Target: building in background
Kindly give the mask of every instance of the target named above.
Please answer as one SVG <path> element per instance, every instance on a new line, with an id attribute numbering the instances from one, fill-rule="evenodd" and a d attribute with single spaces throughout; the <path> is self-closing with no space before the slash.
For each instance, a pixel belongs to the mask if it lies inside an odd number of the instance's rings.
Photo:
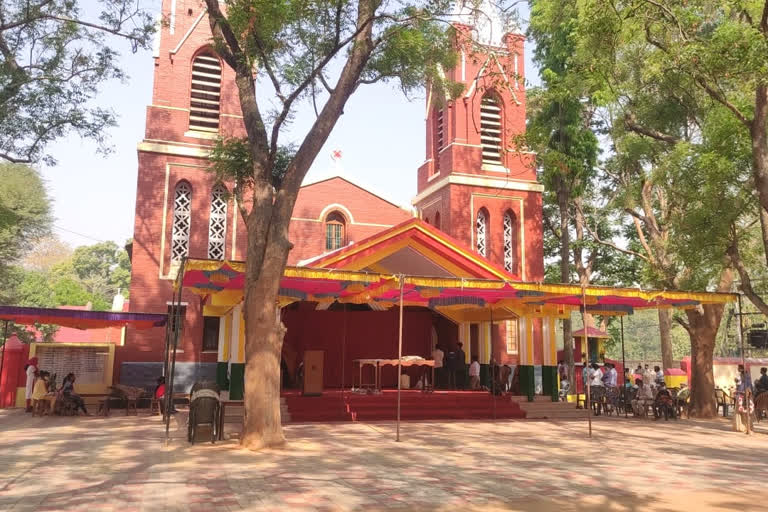
<path id="1" fill-rule="evenodd" d="M 450 101 L 434 88 L 428 88 L 426 131 L 426 161 L 418 168 L 413 209 L 403 209 L 362 186 L 338 169 L 323 179 L 303 184 L 291 219 L 289 264 L 460 277 L 484 277 L 536 281 L 543 279 L 541 185 L 537 183 L 530 153 L 510 145 L 513 138 L 525 131 L 524 36 L 515 29 L 506 30 L 487 0 L 479 8 L 492 15 L 478 20 L 466 9 L 456 11 L 458 66 L 445 74 L 465 87 L 459 98 Z M 153 55 L 155 67 L 152 102 L 147 108 L 145 137 L 138 145 L 138 174 L 132 258 L 131 311 L 167 312 L 172 299 L 172 283 L 183 257 L 245 260 L 245 227 L 228 192 L 231 184 L 218 182 L 207 170 L 209 152 L 218 136 L 245 136 L 233 72 L 214 52 L 204 4 L 198 0 L 162 0 L 162 13 L 169 22 L 160 28 Z M 412 349 L 427 357 L 436 342 L 447 348 L 464 341 L 467 356 L 522 365 L 524 382 L 533 381 L 533 365 L 545 363 L 554 372 L 555 361 L 545 360 L 541 318 L 511 318 L 493 326 L 485 320 L 465 321 L 428 311 L 409 311 Z M 204 377 L 241 382 L 243 369 L 241 308 L 224 308 L 202 303 L 199 297 L 185 293 L 183 333 L 177 358 L 177 371 L 183 383 Z M 332 306 L 302 303 L 284 312 L 287 329 L 283 363 L 291 374 L 303 350 L 315 348 L 334 349 L 342 319 Z M 125 344 L 117 348 L 115 378 L 123 383 L 144 385 L 161 374 L 164 338 L 157 332 L 129 330 Z M 359 356 L 375 357 L 376 347 L 390 351 L 389 324 L 394 328 L 394 313 L 363 305 L 365 319 L 347 336 L 360 345 Z M 326 374 L 326 385 L 350 384 L 341 378 L 351 361 L 347 355 L 338 357 L 338 368 Z"/>

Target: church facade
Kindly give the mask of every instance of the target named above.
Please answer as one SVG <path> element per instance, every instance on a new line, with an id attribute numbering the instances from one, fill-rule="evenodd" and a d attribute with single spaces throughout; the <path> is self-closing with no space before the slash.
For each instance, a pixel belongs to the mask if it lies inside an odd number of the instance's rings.
<path id="1" fill-rule="evenodd" d="M 540 282 L 543 278 L 541 199 L 543 187 L 537 182 L 531 153 L 511 147 L 515 136 L 525 132 L 524 35 L 503 30 L 495 19 L 478 29 L 468 16 L 457 17 L 459 65 L 445 74 L 465 87 L 459 98 L 447 99 L 431 87 L 427 89 L 426 160 L 415 172 L 416 187 L 411 209 L 403 209 L 341 175 L 302 185 L 290 224 L 291 251 L 288 264 L 464 277 L 489 277 Z M 169 22 L 160 28 L 155 48 L 152 104 L 147 107 L 145 136 L 138 146 L 138 174 L 132 262 L 131 311 L 167 312 L 172 301 L 173 281 L 183 257 L 235 260 L 245 259 L 246 231 L 228 191 L 231 184 L 218 182 L 207 169 L 209 153 L 218 136 L 245 136 L 232 70 L 214 54 L 204 3 L 197 0 L 162 0 L 162 13 Z M 491 359 L 530 367 L 543 364 L 555 367 L 543 354 L 541 320 L 464 323 L 429 310 L 408 312 L 413 317 L 412 349 L 428 356 L 435 342 L 449 348 L 461 340 L 468 347 L 467 358 L 477 355 L 485 365 Z M 243 363 L 231 349 L 239 328 L 241 310 L 215 313 L 196 295 L 184 293 L 184 323 L 177 358 L 181 379 L 213 376 L 223 363 L 233 378 L 242 372 Z M 307 325 L 334 333 L 341 320 L 334 308 L 301 303 L 283 312 L 288 330 L 284 361 L 290 372 L 302 350 L 320 348 L 333 352 L 335 333 L 319 346 L 314 346 Z M 131 331 L 116 353 L 115 379 L 127 383 L 145 381 L 160 373 L 165 339 L 156 332 Z M 371 326 L 395 325 L 394 312 L 368 308 L 356 323 L 359 337 L 375 344 Z M 328 386 L 347 385 L 345 370 L 331 371 L 325 381 Z M 371 356 L 362 342 L 360 356 Z M 389 327 L 375 329 L 384 337 Z M 339 366 L 350 365 L 341 355 Z"/>

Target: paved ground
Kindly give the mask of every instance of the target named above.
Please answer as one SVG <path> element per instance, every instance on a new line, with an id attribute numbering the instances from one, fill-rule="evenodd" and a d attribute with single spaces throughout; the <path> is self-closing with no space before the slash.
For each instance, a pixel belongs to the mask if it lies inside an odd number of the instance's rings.
<path id="1" fill-rule="evenodd" d="M 290 425 L 285 429 L 290 442 L 286 449 L 252 453 L 238 449 L 235 441 L 187 446 L 182 429 L 174 425 L 170 448 L 162 447 L 163 430 L 159 417 L 62 418 L 58 417 L 32 418 L 17 410 L 0 410 L 0 510 L 112 511 L 157 510 L 187 511 L 234 510 L 527 510 L 764 510 L 768 499 L 768 488 L 764 484 L 768 470 L 768 430 L 749 437 L 729 431 L 726 421 L 669 423 L 605 418 L 595 422 L 593 440 L 586 439 L 585 421 L 559 422 L 528 421 L 427 423 L 403 423 L 402 442 L 395 444 L 393 424 Z"/>

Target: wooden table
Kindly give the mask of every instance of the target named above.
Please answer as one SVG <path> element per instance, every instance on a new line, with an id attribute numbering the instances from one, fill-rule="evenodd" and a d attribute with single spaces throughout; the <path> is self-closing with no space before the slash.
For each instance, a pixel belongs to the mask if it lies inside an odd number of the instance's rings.
<path id="1" fill-rule="evenodd" d="M 381 368 L 384 366 L 398 366 L 399 363 L 402 367 L 418 366 L 424 366 L 431 367 L 431 377 L 429 386 L 425 381 L 422 391 L 428 391 L 433 389 L 434 381 L 435 361 L 424 359 L 405 359 L 401 360 L 395 359 L 356 359 L 352 361 L 358 363 L 359 377 L 358 383 L 360 388 L 371 387 L 377 391 L 381 391 Z M 363 383 L 362 379 L 363 367 L 369 365 L 374 366 L 374 382 Z M 401 377 L 398 374 L 398 379 Z"/>

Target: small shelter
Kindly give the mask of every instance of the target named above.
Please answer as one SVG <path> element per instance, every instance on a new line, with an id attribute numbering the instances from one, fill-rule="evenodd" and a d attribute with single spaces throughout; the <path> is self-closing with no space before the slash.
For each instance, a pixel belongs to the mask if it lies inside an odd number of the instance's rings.
<path id="1" fill-rule="evenodd" d="M 112 383 L 115 347 L 124 343 L 124 328 L 148 329 L 166 326 L 167 315 L 157 314 L 86 310 L 77 308 L 44 308 L 13 306 L 0 306 L 0 325 L 2 340 L 0 351 L 0 407 L 21 406 L 24 402 L 24 388 L 25 384 L 24 365 L 29 357 L 38 356 L 41 368 L 59 374 L 72 372 L 78 375 L 78 389 L 86 393 L 103 393 Z M 62 327 L 64 331 L 102 330 L 105 335 L 104 340 L 86 337 L 68 336 L 68 342 L 22 344 L 15 336 L 9 336 L 8 328 L 11 322 L 22 325 L 51 324 Z"/>
<path id="2" fill-rule="evenodd" d="M 583 328 L 573 332 L 572 334 L 574 346 L 574 361 L 584 363 L 583 355 L 589 354 L 589 364 L 596 363 L 601 364 L 605 364 L 605 340 L 612 338 L 608 333 L 597 328 L 591 327 Z M 583 346 L 583 341 L 586 336 L 588 345 L 586 351 Z"/>

